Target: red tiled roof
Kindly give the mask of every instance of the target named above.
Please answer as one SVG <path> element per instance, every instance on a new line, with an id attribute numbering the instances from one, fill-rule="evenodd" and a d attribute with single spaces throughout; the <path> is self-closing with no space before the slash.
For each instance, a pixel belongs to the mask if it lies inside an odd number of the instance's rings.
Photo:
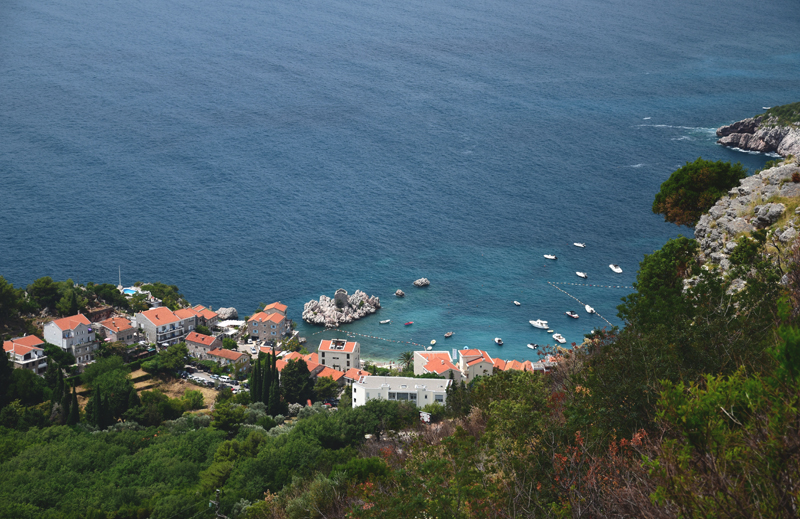
<path id="1" fill-rule="evenodd" d="M 367 371 L 355 368 L 350 368 L 344 375 L 346 379 L 355 381 L 359 380 L 363 376 L 369 376 L 372 374 Z"/>
<path id="2" fill-rule="evenodd" d="M 449 352 L 419 352 L 417 353 L 428 361 L 424 367 L 425 371 L 441 374 L 449 370 L 458 370 L 458 368 L 453 364 Z"/>
<path id="3" fill-rule="evenodd" d="M 506 369 L 506 361 L 501 359 L 496 358 L 493 363 L 494 365 L 494 369 L 498 369 L 498 370 L 502 371 Z"/>
<path id="4" fill-rule="evenodd" d="M 158 307 L 141 313 L 143 316 L 156 326 L 173 323 L 179 321 L 179 319 L 168 307 Z"/>
<path id="5" fill-rule="evenodd" d="M 460 350 L 462 357 L 466 357 L 466 362 L 467 366 L 471 366 L 478 363 L 483 362 L 487 362 L 493 365 L 493 361 L 486 351 L 474 349 L 472 350 Z M 469 357 L 477 357 L 471 359 Z"/>
<path id="6" fill-rule="evenodd" d="M 200 315 L 207 320 L 210 320 L 218 316 L 218 314 L 212 310 L 208 309 L 201 305 L 196 305 L 193 309 Z"/>
<path id="7" fill-rule="evenodd" d="M 123 330 L 131 329 L 132 327 L 131 321 L 125 318 L 119 317 L 113 317 L 100 322 L 99 324 L 110 330 L 115 333 L 117 333 Z"/>
<path id="8" fill-rule="evenodd" d="M 247 355 L 238 351 L 223 349 L 215 349 L 208 352 L 208 356 L 209 355 L 225 358 L 233 361 L 237 361 Z"/>
<path id="9" fill-rule="evenodd" d="M 525 369 L 524 363 L 514 360 L 510 360 L 512 361 L 507 361 L 505 370 L 513 370 L 524 371 Z"/>
<path id="10" fill-rule="evenodd" d="M 271 310 L 276 310 L 285 314 L 286 311 L 288 307 L 286 305 L 279 302 L 276 302 L 269 305 L 265 306 L 264 311 Z"/>
<path id="11" fill-rule="evenodd" d="M 285 318 L 284 316 L 278 313 L 271 313 L 259 312 L 251 317 L 248 321 L 249 322 L 255 321 L 260 322 L 273 322 L 277 324 L 284 320 Z"/>
<path id="12" fill-rule="evenodd" d="M 317 378 L 322 377 L 331 377 L 335 381 L 339 380 L 346 375 L 342 372 L 329 367 L 324 367 L 322 371 L 317 374 Z"/>
<path id="13" fill-rule="evenodd" d="M 92 323 L 82 314 L 77 314 L 77 315 L 66 317 L 52 321 L 59 329 L 63 331 L 68 330 L 74 330 L 79 324 L 83 324 L 88 326 Z"/>
<path id="14" fill-rule="evenodd" d="M 3 349 L 7 352 L 11 351 L 16 354 L 20 355 L 24 355 L 33 350 L 41 350 L 43 349 L 37 346 L 45 344 L 42 340 L 32 334 L 21 338 L 18 338 L 3 342 Z"/>
<path id="15" fill-rule="evenodd" d="M 274 348 L 266 346 L 262 346 L 258 349 L 260 349 L 260 351 L 268 355 L 272 355 L 274 352 Z"/>
<path id="16" fill-rule="evenodd" d="M 356 342 L 345 342 L 344 348 L 332 348 L 333 342 L 332 340 L 322 340 L 319 347 L 319 351 L 341 352 L 348 353 L 353 353 L 357 344 Z"/>
<path id="17" fill-rule="evenodd" d="M 44 341 L 38 337 L 34 335 L 28 335 L 23 337 L 17 338 L 12 338 L 10 342 L 21 345 L 29 347 L 37 347 L 44 344 Z"/>
<path id="18" fill-rule="evenodd" d="M 185 319 L 198 316 L 198 312 L 193 309 L 189 308 L 183 308 L 177 310 L 173 312 L 175 316 L 181 319 Z"/>
<path id="19" fill-rule="evenodd" d="M 289 361 L 292 360 L 296 361 L 301 360 L 305 361 L 309 371 L 312 372 L 320 366 L 318 363 L 306 360 L 306 358 L 302 355 L 297 352 L 292 352 L 277 360 L 276 367 L 280 373 Z"/>
<path id="20" fill-rule="evenodd" d="M 208 346 L 212 345 L 217 338 L 210 336 L 192 331 L 186 337 L 186 342 L 190 342 L 199 343 Z"/>
<path id="21" fill-rule="evenodd" d="M 311 353 L 303 357 L 307 363 L 312 362 L 316 364 L 319 364 L 319 360 L 318 355 L 317 353 Z"/>

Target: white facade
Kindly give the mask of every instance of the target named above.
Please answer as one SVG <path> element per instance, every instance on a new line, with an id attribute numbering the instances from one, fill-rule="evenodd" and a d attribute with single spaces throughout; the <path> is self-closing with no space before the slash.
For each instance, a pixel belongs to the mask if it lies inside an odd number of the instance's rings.
<path id="1" fill-rule="evenodd" d="M 352 406 L 357 407 L 365 404 L 371 400 L 378 399 L 394 401 L 409 401 L 421 408 L 432 403 L 437 403 L 444 405 L 446 401 L 446 390 L 453 381 L 449 379 L 423 379 L 404 377 L 364 376 L 352 385 Z"/>
<path id="2" fill-rule="evenodd" d="M 494 366 L 493 360 L 486 351 L 475 349 L 470 350 L 458 350 L 459 356 L 459 362 L 458 366 L 463 376 L 466 381 L 471 381 L 480 376 L 489 376 L 493 374 Z"/>
<path id="3" fill-rule="evenodd" d="M 339 371 L 346 372 L 352 368 L 360 369 L 360 344 L 357 342 L 335 339 L 333 340 L 322 340 L 318 349 L 318 359 L 320 364 L 325 367 L 329 367 Z"/>
<path id="4" fill-rule="evenodd" d="M 94 353 L 99 345 L 96 340 L 95 333 L 87 319 L 82 314 L 69 318 L 64 318 L 49 322 L 44 327 L 44 338 L 45 342 L 58 346 L 74 355 L 77 364 L 85 364 L 94 360 Z"/>

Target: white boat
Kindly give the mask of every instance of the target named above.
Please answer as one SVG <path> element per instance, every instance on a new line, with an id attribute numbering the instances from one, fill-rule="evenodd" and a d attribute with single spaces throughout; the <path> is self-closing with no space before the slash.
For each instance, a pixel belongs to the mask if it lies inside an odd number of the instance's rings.
<path id="1" fill-rule="evenodd" d="M 577 247 L 584 248 L 586 247 L 585 243 L 580 243 L 576 242 L 572 244 Z"/>
<path id="2" fill-rule="evenodd" d="M 616 264 L 610 264 L 609 267 L 611 270 L 618 274 L 623 272 L 620 266 Z"/>
<path id="3" fill-rule="evenodd" d="M 551 337 L 559 343 L 562 344 L 566 342 L 566 341 L 561 334 L 557 333 L 556 333 Z"/>
<path id="4" fill-rule="evenodd" d="M 534 327 L 542 329 L 548 329 L 549 327 L 548 322 L 544 320 L 530 320 L 529 323 Z"/>
<path id="5" fill-rule="evenodd" d="M 553 333 L 554 331 L 553 329 L 549 329 L 545 331 L 548 333 Z"/>
<path id="6" fill-rule="evenodd" d="M 498 345 L 502 346 L 503 344 L 503 342 L 501 338 L 497 337 L 494 340 L 494 342 Z"/>
<path id="7" fill-rule="evenodd" d="M 527 346 L 528 348 L 533 350 L 538 349 L 538 344 L 532 343 L 527 344 Z"/>
<path id="8" fill-rule="evenodd" d="M 431 346 L 434 346 L 436 344 L 436 340 L 432 340 L 430 343 Z"/>
<path id="9" fill-rule="evenodd" d="M 579 316 L 576 312 L 572 311 L 566 311 L 565 314 L 570 317 L 578 320 Z"/>
<path id="10" fill-rule="evenodd" d="M 555 260 L 558 258 L 554 255 L 548 254 L 546 254 L 545 253 L 544 258 L 551 260 Z"/>
<path id="11" fill-rule="evenodd" d="M 587 279 L 588 276 L 587 275 L 585 272 L 576 271 L 576 275 L 584 279 Z"/>
<path id="12" fill-rule="evenodd" d="M 429 351 L 430 351 L 434 348 L 431 346 L 429 346 L 426 348 L 428 352 Z"/>
<path id="13" fill-rule="evenodd" d="M 453 336 L 454 332 L 450 331 L 451 332 L 446 332 L 444 335 L 445 338 L 449 338 Z"/>
<path id="14" fill-rule="evenodd" d="M 766 106 L 762 106 L 762 109 L 767 110 L 768 110 L 772 107 Z"/>
<path id="15" fill-rule="evenodd" d="M 391 320 L 384 320 L 380 321 L 380 324 L 387 324 L 391 322 Z"/>
<path id="16" fill-rule="evenodd" d="M 595 312 L 595 311 L 590 305 L 586 304 L 585 307 L 586 312 L 590 314 L 594 314 Z"/>
<path id="17" fill-rule="evenodd" d="M 520 302 L 515 300 L 515 301 L 512 302 L 517 306 L 520 306 L 521 304 Z"/>

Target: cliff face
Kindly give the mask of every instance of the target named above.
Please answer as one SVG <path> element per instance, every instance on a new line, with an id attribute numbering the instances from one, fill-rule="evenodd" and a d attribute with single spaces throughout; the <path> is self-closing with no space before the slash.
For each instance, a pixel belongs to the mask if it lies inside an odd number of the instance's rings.
<path id="1" fill-rule="evenodd" d="M 778 118 L 766 114 L 753 118 L 749 118 L 718 129 L 716 133 L 719 138 L 717 142 L 723 145 L 748 150 L 768 153 L 774 152 L 784 157 L 791 155 L 800 156 L 800 127 L 797 122 L 786 125 L 780 125 Z"/>

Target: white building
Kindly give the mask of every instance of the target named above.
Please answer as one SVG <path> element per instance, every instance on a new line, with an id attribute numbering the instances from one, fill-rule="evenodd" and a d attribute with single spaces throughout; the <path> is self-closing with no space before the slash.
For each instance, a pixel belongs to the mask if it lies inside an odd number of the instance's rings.
<path id="1" fill-rule="evenodd" d="M 416 351 L 414 354 L 414 374 L 418 376 L 431 373 L 435 373 L 443 378 L 452 378 L 457 382 L 461 380 L 462 375 L 458 367 L 452 362 L 452 358 L 449 352 L 443 351 Z"/>
<path id="2" fill-rule="evenodd" d="M 44 327 L 44 340 L 48 343 L 58 346 L 74 355 L 78 365 L 85 364 L 94 360 L 94 353 L 99 345 L 95 336 L 95 331 L 91 328 L 91 324 L 87 317 L 81 314 L 59 319 L 47 323 Z"/>
<path id="3" fill-rule="evenodd" d="M 378 399 L 394 401 L 410 401 L 420 408 L 432 403 L 437 403 L 444 405 L 446 401 L 446 390 L 453 381 L 449 379 L 443 379 L 373 376 L 364 376 L 352 385 L 352 406 L 357 407 L 365 404 L 370 400 Z"/>
<path id="4" fill-rule="evenodd" d="M 193 327 L 194 319 L 194 315 L 186 315 L 185 319 L 178 316 L 166 307 L 159 307 L 140 313 L 136 314 L 135 318 L 138 325 L 145 333 L 149 342 L 153 343 L 170 345 L 179 343 L 188 332 L 186 324 Z"/>
<path id="5" fill-rule="evenodd" d="M 465 381 L 470 381 L 479 376 L 485 376 L 492 375 L 494 367 L 494 361 L 485 351 L 477 349 L 462 350 L 458 350 L 459 354 L 459 368 Z"/>
<path id="6" fill-rule="evenodd" d="M 326 367 L 330 367 L 339 371 L 346 372 L 351 368 L 360 368 L 360 344 L 357 342 L 349 342 L 345 340 L 336 339 L 332 340 L 322 340 L 318 349 L 319 363 Z"/>

